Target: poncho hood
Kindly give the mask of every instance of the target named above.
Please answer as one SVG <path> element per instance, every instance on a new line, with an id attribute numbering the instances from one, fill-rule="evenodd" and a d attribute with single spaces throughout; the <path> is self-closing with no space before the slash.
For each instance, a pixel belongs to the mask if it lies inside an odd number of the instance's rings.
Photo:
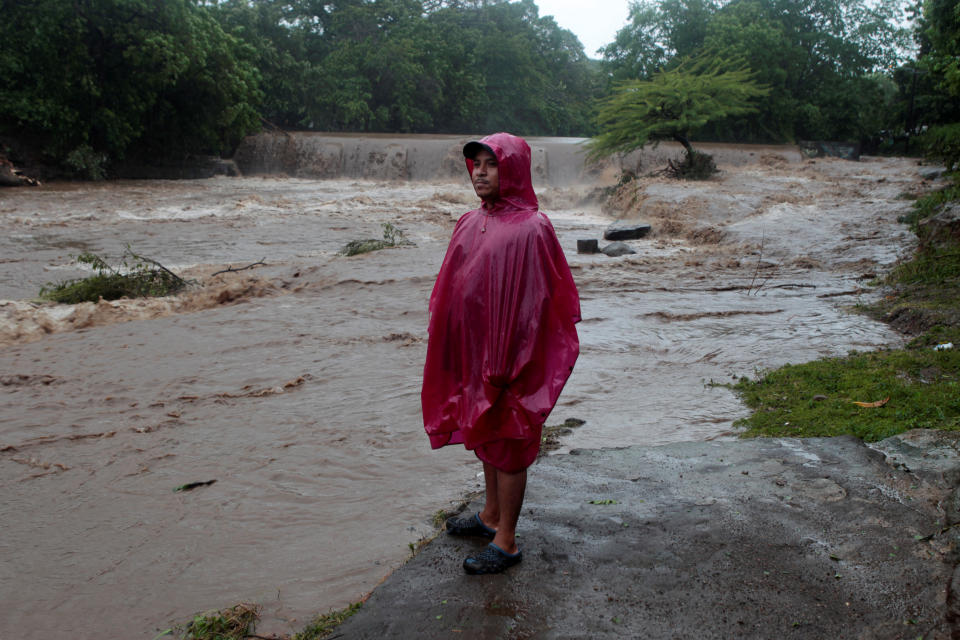
<path id="1" fill-rule="evenodd" d="M 500 199 L 518 209 L 539 209 L 538 200 L 532 185 L 531 168 L 531 149 L 524 139 L 508 133 L 500 132 L 485 137 L 478 141 L 471 141 L 463 148 L 468 174 L 472 175 L 474 165 L 473 158 L 481 148 L 486 148 L 497 157 L 500 188 Z"/>

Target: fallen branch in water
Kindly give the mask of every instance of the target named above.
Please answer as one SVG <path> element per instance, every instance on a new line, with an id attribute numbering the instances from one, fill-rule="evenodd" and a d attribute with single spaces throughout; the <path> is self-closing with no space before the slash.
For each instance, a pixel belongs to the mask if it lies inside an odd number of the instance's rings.
<path id="1" fill-rule="evenodd" d="M 56 284 L 49 283 L 40 289 L 39 298 L 65 304 L 73 304 L 123 298 L 154 297 L 174 295 L 196 282 L 185 280 L 157 261 L 134 253 L 128 245 L 118 268 L 114 267 L 98 255 L 87 251 L 76 257 L 76 263 L 88 265 L 96 273 L 84 278 L 67 280 Z"/>
<path id="2" fill-rule="evenodd" d="M 211 479 L 213 480 L 192 482 L 176 487 L 173 492 L 183 492 L 190 491 L 197 488 L 211 485 L 216 483 L 216 479 Z"/>
<path id="3" fill-rule="evenodd" d="M 229 267 L 226 269 L 215 272 L 209 277 L 212 277 L 224 273 L 237 272 L 255 267 L 261 265 L 266 266 L 265 257 L 259 261 L 248 265 L 244 267 L 238 268 Z"/>

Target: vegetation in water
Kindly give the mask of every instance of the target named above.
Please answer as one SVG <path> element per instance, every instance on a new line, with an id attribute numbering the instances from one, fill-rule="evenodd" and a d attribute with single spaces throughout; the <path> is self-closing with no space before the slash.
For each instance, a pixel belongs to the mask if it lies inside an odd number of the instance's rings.
<path id="1" fill-rule="evenodd" d="M 137 254 L 128 247 L 122 257 L 119 266 L 113 267 L 101 257 L 91 252 L 85 252 L 76 257 L 76 263 L 91 267 L 95 273 L 84 278 L 73 279 L 54 284 L 49 283 L 41 288 L 39 295 L 40 299 L 67 304 L 76 304 L 82 302 L 97 302 L 101 299 L 106 300 L 174 295 L 191 284 L 154 260 Z"/>
<path id="2" fill-rule="evenodd" d="M 254 633 L 256 623 L 259 618 L 259 606 L 251 604 L 239 604 L 231 608 L 220 611 L 213 611 L 197 614 L 188 624 L 170 629 L 156 637 L 155 640 L 172 634 L 180 640 L 242 640 Z"/>
<path id="3" fill-rule="evenodd" d="M 670 165 L 670 172 L 680 178 L 705 179 L 717 171 L 711 156 L 695 151 L 689 137 L 709 122 L 755 112 L 753 101 L 769 93 L 769 89 L 756 83 L 752 73 L 743 61 L 730 61 L 705 56 L 683 61 L 676 68 L 655 72 L 650 79 L 625 82 L 615 87 L 613 93 L 600 103 L 598 119 L 599 133 L 588 145 L 590 158 L 595 160 L 614 153 L 629 152 L 663 140 L 674 140 L 681 143 L 685 150 L 684 161 Z"/>
<path id="4" fill-rule="evenodd" d="M 327 637 L 341 624 L 346 620 L 359 611 L 363 603 L 361 602 L 355 602 L 340 610 L 332 611 L 328 613 L 317 616 L 310 624 L 301 631 L 293 636 L 292 640 L 321 640 Z"/>
<path id="5" fill-rule="evenodd" d="M 413 243 L 406 239 L 402 231 L 390 223 L 382 223 L 383 235 L 382 239 L 368 239 L 349 241 L 337 254 L 347 256 L 353 256 L 383 249 L 401 246 L 413 246 Z"/>

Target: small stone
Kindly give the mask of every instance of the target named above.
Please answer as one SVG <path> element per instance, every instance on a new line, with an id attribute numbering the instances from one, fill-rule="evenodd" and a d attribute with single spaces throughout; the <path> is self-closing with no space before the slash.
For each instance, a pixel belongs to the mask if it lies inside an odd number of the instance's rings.
<path id="1" fill-rule="evenodd" d="M 827 396 L 819 394 L 812 397 L 813 401 L 819 401 L 828 400 Z"/>
<path id="2" fill-rule="evenodd" d="M 634 254 L 637 252 L 631 247 L 623 242 L 613 242 L 602 249 L 602 253 L 610 257 L 619 257 L 625 255 Z"/>

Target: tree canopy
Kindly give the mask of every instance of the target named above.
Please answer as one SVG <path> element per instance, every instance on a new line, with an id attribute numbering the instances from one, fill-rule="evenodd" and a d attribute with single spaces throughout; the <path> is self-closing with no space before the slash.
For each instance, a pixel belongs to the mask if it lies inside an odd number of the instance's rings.
<path id="1" fill-rule="evenodd" d="M 901 24 L 903 3 L 895 0 L 676 0 L 634 2 L 630 23 L 604 51 L 611 79 L 648 78 L 658 69 L 674 66 L 686 56 L 707 54 L 721 59 L 735 58 L 744 60 L 759 82 L 771 89 L 758 103 L 758 112 L 749 118 L 731 117 L 713 122 L 703 133 L 709 137 L 745 141 L 793 141 L 799 139 L 833 139 L 858 138 L 877 129 L 877 106 L 885 104 L 885 81 L 882 72 L 897 64 L 909 45 L 909 32 Z"/>
<path id="2" fill-rule="evenodd" d="M 600 86 L 596 65 L 589 62 L 577 38 L 548 17 L 540 17 L 534 0 L 444 0 L 346 0 L 332 4 L 307 0 L 225 0 L 215 5 L 214 11 L 233 34 L 248 41 L 259 54 L 268 97 L 264 117 L 280 126 L 326 130 L 417 132 L 514 130 L 529 134 L 568 135 L 589 131 L 592 121 L 592 102 Z"/>
<path id="3" fill-rule="evenodd" d="M 904 78 L 910 92 L 910 107 L 907 118 L 908 125 L 914 133 L 926 130 L 925 139 L 927 151 L 933 157 L 944 162 L 947 166 L 960 169 L 960 5 L 954 0 L 927 0 L 922 3 L 918 34 L 921 55 L 916 64 Z M 922 78 L 918 92 L 918 76 Z"/>
<path id="4" fill-rule="evenodd" d="M 580 135 L 591 132 L 595 99 L 601 87 L 598 63 L 587 58 L 577 37 L 540 13 L 533 0 L 207 0 L 0 0 L 0 135 L 31 137 L 50 155 L 94 176 L 103 162 L 132 157 L 177 156 L 187 152 L 228 153 L 242 136 L 258 129 L 262 119 L 283 128 L 363 132 L 431 132 L 512 130 L 525 135 Z"/>
<path id="5" fill-rule="evenodd" d="M 601 102 L 598 118 L 599 134 L 589 143 L 590 157 L 597 158 L 617 152 L 627 152 L 664 139 L 674 139 L 682 144 L 690 155 L 693 151 L 689 139 L 690 135 L 712 121 L 757 111 L 752 102 L 766 95 L 770 90 L 754 82 L 753 73 L 744 67 L 711 57 L 702 57 L 697 59 L 688 59 L 675 68 L 654 73 L 650 79 L 630 81 L 619 84 L 611 95 Z"/>
<path id="6" fill-rule="evenodd" d="M 245 44 L 224 32 L 216 19 L 189 0 L 31 0 L 3 0 L 0 24 L 0 132 L 32 135 L 52 157 L 73 157 L 75 164 L 95 164 L 98 153 L 122 158 L 135 146 L 139 152 L 173 154 L 199 149 L 215 152 L 228 149 L 257 124 L 259 72 L 251 62 L 252 52 Z M 76 168 L 95 171 L 95 165 Z"/>
<path id="7" fill-rule="evenodd" d="M 679 92 L 663 104 L 685 104 L 676 119 L 650 113 L 657 126 L 633 132 L 634 140 L 667 135 L 668 122 L 703 139 L 767 142 L 825 139 L 881 140 L 922 133 L 940 150 L 960 147 L 955 126 L 960 120 L 960 17 L 955 0 L 638 0 L 631 5 L 630 22 L 603 51 L 603 61 L 588 59 L 575 35 L 541 13 L 533 0 L 17 0 L 0 0 L 0 139 L 21 138 L 83 175 L 99 176 L 111 161 L 179 156 L 189 153 L 229 153 L 241 138 L 266 123 L 289 129 L 370 132 L 485 132 L 508 129 L 522 135 L 588 136 L 616 125 L 615 105 L 632 109 L 634 126 L 639 107 L 630 101 L 654 90 Z M 741 60 L 752 81 L 768 90 L 751 96 L 754 112 L 726 108 L 717 96 L 736 95 L 729 80 L 680 66 L 691 57 L 716 66 L 727 60 Z M 916 18 L 912 42 L 903 11 L 912 7 Z"/>

